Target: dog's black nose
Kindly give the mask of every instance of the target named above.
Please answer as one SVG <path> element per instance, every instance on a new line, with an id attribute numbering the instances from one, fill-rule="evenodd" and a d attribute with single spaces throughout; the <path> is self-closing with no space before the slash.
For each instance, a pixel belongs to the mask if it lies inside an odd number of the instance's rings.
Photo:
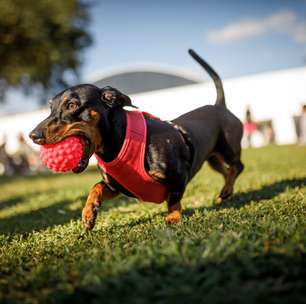
<path id="1" fill-rule="evenodd" d="M 33 141 L 33 142 L 38 144 L 42 144 L 44 140 L 44 136 L 42 130 L 34 130 L 30 132 L 29 136 Z"/>

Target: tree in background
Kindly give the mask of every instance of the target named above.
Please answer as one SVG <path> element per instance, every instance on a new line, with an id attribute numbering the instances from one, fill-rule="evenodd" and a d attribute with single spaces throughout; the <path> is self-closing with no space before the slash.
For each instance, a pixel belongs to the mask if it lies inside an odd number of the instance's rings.
<path id="1" fill-rule="evenodd" d="M 92 43 L 90 36 L 86 30 L 89 20 L 89 5 L 79 0 L 0 0 L 0 89 L 1 99 L 4 100 L 5 93 L 9 87 L 22 88 L 28 93 L 33 86 L 38 87 L 44 92 L 48 90 L 66 86 L 67 80 L 67 76 L 72 75 L 78 76 L 78 68 L 81 63 L 81 51 Z"/>

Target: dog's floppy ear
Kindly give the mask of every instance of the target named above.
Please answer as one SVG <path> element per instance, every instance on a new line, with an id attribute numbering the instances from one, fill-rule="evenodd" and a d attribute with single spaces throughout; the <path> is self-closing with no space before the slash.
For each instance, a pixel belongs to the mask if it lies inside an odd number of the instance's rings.
<path id="1" fill-rule="evenodd" d="M 106 103 L 106 105 L 112 108 L 117 107 L 122 107 L 127 106 L 136 108 L 136 107 L 132 105 L 131 99 L 126 95 L 122 93 L 118 90 L 109 86 L 108 86 L 101 89 L 101 97 L 102 101 Z"/>

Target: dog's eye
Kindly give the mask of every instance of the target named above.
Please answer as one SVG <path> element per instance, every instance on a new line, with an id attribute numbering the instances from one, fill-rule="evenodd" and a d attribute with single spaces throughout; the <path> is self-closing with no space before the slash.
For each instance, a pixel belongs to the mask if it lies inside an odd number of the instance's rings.
<path id="1" fill-rule="evenodd" d="M 75 111 L 78 107 L 77 103 L 73 102 L 69 102 L 71 103 L 68 103 L 67 107 L 69 111 Z"/>

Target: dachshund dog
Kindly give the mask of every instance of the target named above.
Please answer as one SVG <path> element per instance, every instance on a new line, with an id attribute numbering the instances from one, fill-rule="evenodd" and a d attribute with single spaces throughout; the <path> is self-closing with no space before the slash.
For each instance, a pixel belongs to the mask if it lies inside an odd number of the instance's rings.
<path id="1" fill-rule="evenodd" d="M 123 161 L 119 170 L 120 179 L 107 171 L 103 165 L 114 162 L 126 144 L 128 124 L 136 125 L 133 111 L 126 110 L 125 106 L 133 106 L 130 98 L 114 88 L 110 87 L 99 88 L 93 85 L 85 84 L 75 86 L 63 91 L 50 100 L 51 114 L 28 135 L 36 144 L 54 144 L 70 136 L 80 136 L 83 140 L 83 155 L 77 167 L 73 169 L 73 173 L 81 173 L 87 166 L 90 158 L 94 153 L 99 162 L 104 163 L 100 166 L 102 180 L 92 187 L 82 213 L 82 219 L 86 230 L 94 227 L 98 209 L 103 201 L 111 199 L 122 193 L 128 196 L 142 199 L 151 198 L 153 194 L 160 193 L 159 200 L 167 200 L 168 212 L 166 219 L 167 224 L 179 222 L 182 216 L 180 202 L 182 198 L 187 184 L 199 170 L 206 159 L 212 168 L 223 175 L 225 183 L 216 201 L 220 204 L 233 193 L 233 187 L 236 179 L 244 167 L 240 159 L 241 153 L 242 123 L 226 107 L 224 92 L 221 80 L 215 71 L 200 57 L 193 50 L 189 50 L 189 54 L 204 68 L 213 79 L 217 92 L 217 98 L 214 105 L 207 105 L 186 113 L 171 121 L 163 121 L 145 113 L 138 113 L 139 122 L 143 122 L 141 133 L 143 144 L 139 141 L 133 141 L 140 146 L 132 147 L 128 158 L 135 158 L 140 166 L 136 171 L 127 164 L 128 160 Z M 137 190 L 130 188 L 130 184 L 135 182 Z M 145 182 L 140 179 L 145 176 Z M 143 191 L 141 195 L 136 191 Z M 142 172 L 139 177 L 137 172 Z"/>

